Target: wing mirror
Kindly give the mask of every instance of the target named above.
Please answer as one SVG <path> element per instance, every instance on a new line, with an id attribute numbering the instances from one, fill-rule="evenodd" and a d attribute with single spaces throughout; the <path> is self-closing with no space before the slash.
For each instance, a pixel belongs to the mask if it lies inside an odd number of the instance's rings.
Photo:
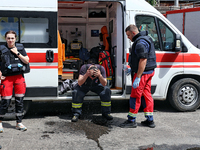
<path id="1" fill-rule="evenodd" d="M 175 52 L 180 52 L 182 49 L 182 44 L 181 35 L 177 34 L 176 35 L 175 48 Z"/>

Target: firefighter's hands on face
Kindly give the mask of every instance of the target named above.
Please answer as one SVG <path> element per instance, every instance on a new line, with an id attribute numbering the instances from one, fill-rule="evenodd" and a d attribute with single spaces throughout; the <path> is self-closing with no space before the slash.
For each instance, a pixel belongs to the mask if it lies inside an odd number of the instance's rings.
<path id="1" fill-rule="evenodd" d="M 93 66 L 90 66 L 87 71 L 86 74 L 87 76 L 92 78 L 93 74 L 93 69 L 90 68 Z"/>
<path id="2" fill-rule="evenodd" d="M 97 78 L 95 77 L 100 77 L 101 74 L 99 69 L 90 69 L 90 67 L 87 71 L 88 76 L 93 79 Z"/>
<path id="3" fill-rule="evenodd" d="M 94 72 L 94 76 L 99 78 L 101 75 L 101 73 L 99 69 L 95 69 Z"/>
<path id="4" fill-rule="evenodd" d="M 86 76 L 89 77 L 91 76 L 91 73 L 89 68 L 86 73 Z"/>

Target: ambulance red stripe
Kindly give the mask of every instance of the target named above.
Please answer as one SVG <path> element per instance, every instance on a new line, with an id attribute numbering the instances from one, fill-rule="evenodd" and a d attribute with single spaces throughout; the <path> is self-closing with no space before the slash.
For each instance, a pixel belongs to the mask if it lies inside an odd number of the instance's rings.
<path id="1" fill-rule="evenodd" d="M 27 55 L 28 55 L 30 60 L 28 61 L 31 63 L 37 62 L 44 63 L 42 62 L 47 62 L 46 59 L 46 53 L 27 53 Z M 52 62 L 58 62 L 58 53 L 54 53 L 54 61 Z"/>
<path id="2" fill-rule="evenodd" d="M 157 68 L 200 68 L 200 64 L 199 66 L 197 65 L 157 65 Z"/>
<path id="3" fill-rule="evenodd" d="M 161 63 L 168 62 L 183 62 L 184 60 L 184 63 L 189 62 L 200 62 L 200 56 L 199 54 L 183 53 L 176 53 L 178 54 L 174 53 L 175 54 L 169 53 L 157 53 L 156 56 L 156 62 L 158 63 L 163 62 Z M 126 59 L 128 63 L 128 61 L 129 53 L 127 53 L 126 57 L 128 58 Z"/>

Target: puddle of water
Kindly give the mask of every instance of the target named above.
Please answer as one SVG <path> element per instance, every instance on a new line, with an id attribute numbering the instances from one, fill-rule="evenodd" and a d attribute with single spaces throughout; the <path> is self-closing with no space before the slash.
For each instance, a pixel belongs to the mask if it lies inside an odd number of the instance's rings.
<path id="1" fill-rule="evenodd" d="M 41 139 L 51 139 L 49 135 L 43 135 L 42 134 Z"/>
<path id="2" fill-rule="evenodd" d="M 47 133 L 54 134 L 56 132 L 52 131 L 45 131 L 42 133 Z"/>
<path id="3" fill-rule="evenodd" d="M 60 132 L 65 133 L 67 132 L 73 134 L 77 134 L 77 132 L 84 132 L 88 139 L 91 139 L 97 142 L 99 148 L 102 150 L 102 148 L 99 143 L 98 138 L 104 134 L 108 134 L 110 130 L 109 126 L 106 120 L 100 116 L 93 116 L 92 119 L 92 121 L 86 120 L 78 120 L 78 122 L 47 122 L 44 124 L 51 126 L 51 127 L 55 127 L 55 130 L 51 131 L 46 131 L 42 133 L 58 133 Z"/>

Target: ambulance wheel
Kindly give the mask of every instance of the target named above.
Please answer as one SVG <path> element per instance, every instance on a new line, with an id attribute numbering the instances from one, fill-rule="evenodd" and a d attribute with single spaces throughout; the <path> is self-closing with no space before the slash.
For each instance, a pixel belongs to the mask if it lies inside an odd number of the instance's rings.
<path id="1" fill-rule="evenodd" d="M 12 100 L 8 108 L 8 112 L 6 113 L 4 118 L 7 119 L 15 119 L 16 114 L 15 113 L 15 102 L 16 101 Z M 31 102 L 32 101 L 25 101 L 24 99 L 24 115 L 28 112 Z"/>
<path id="2" fill-rule="evenodd" d="M 200 105 L 200 83 L 196 80 L 189 78 L 184 78 L 186 79 L 181 79 L 176 82 L 170 87 L 169 94 L 169 101 L 172 106 L 179 111 L 193 111 L 197 109 Z"/>

